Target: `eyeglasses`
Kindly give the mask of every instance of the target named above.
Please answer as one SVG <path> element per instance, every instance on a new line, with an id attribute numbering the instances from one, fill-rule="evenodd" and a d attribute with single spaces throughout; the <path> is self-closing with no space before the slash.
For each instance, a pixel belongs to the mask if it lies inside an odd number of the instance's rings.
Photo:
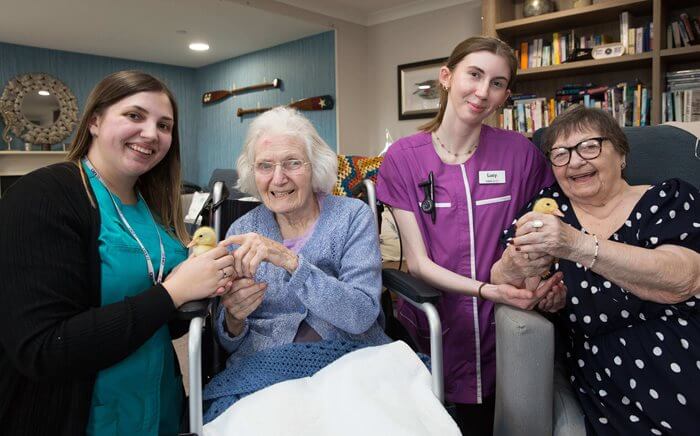
<path id="1" fill-rule="evenodd" d="M 263 161 L 255 163 L 253 167 L 256 173 L 262 175 L 269 175 L 273 173 L 276 166 L 280 166 L 282 170 L 285 174 L 297 174 L 302 172 L 306 165 L 310 164 L 310 162 L 306 162 L 298 159 L 289 159 L 279 162 Z"/>
<path id="2" fill-rule="evenodd" d="M 602 142 L 609 138 L 601 137 L 597 137 L 587 139 L 578 143 L 573 147 L 559 147 L 553 148 L 549 153 L 549 159 L 553 166 L 561 167 L 569 164 L 571 158 L 572 150 L 575 150 L 580 157 L 585 160 L 589 160 L 597 158 L 601 154 L 602 146 Z"/>

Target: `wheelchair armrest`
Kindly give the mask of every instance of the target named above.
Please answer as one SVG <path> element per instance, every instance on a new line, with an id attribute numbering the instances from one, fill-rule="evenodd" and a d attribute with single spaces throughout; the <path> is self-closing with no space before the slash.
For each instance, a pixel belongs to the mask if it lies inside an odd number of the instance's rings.
<path id="1" fill-rule="evenodd" d="M 495 310 L 496 340 L 496 355 L 497 359 L 494 436 L 506 436 L 551 435 L 553 422 L 552 416 L 554 396 L 553 392 L 554 370 L 554 327 L 552 323 L 536 311 L 521 310 L 507 305 L 497 304 Z"/>
<path id="2" fill-rule="evenodd" d="M 405 272 L 393 269 L 382 269 L 382 275 L 383 285 L 388 289 L 397 293 L 403 297 L 416 303 L 427 303 L 436 304 L 440 297 L 441 293 L 425 283 L 421 280 L 416 278 Z"/>
<path id="3" fill-rule="evenodd" d="M 207 299 L 192 301 L 185 303 L 179 307 L 177 311 L 176 318 L 180 320 L 191 320 L 197 317 L 206 317 L 208 313 L 209 306 L 212 300 L 208 298 Z"/>

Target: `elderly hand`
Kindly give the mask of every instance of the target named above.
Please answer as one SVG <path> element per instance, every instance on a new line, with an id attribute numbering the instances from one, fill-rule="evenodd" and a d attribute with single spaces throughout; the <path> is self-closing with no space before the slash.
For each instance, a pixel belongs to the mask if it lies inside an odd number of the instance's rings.
<path id="1" fill-rule="evenodd" d="M 509 245 L 504 252 L 503 257 L 505 270 L 514 283 L 529 277 L 538 277 L 542 276 L 548 272 L 555 257 L 545 252 L 537 253 L 539 252 L 525 253 L 516 250 L 513 245 Z"/>
<path id="2" fill-rule="evenodd" d="M 294 272 L 298 266 L 298 259 L 297 255 L 280 243 L 255 233 L 246 233 L 246 234 L 230 236 L 219 244 L 221 246 L 229 246 L 235 244 L 240 246 L 231 254 L 234 258 L 234 268 L 238 277 L 254 277 L 258 267 L 263 260 L 271 263 L 288 271 L 290 274 Z"/>
<path id="3" fill-rule="evenodd" d="M 556 284 L 560 284 L 563 276 L 562 272 L 557 272 L 548 279 L 542 281 L 536 290 L 532 291 L 525 289 L 520 289 L 508 284 L 495 285 L 491 284 L 484 286 L 482 293 L 484 297 L 497 303 L 507 304 L 521 309 L 530 310 L 541 303 L 542 298 L 546 300 L 542 305 L 547 311 L 557 310 L 561 308 L 561 299 L 562 288 L 553 289 Z M 547 295 L 555 291 L 557 293 L 547 299 Z M 565 295 L 565 287 L 563 291 Z"/>
<path id="4" fill-rule="evenodd" d="M 260 305 L 263 300 L 267 284 L 265 283 L 257 283 L 253 280 L 249 278 L 239 278 L 234 280 L 231 289 L 221 296 L 221 301 L 225 308 L 227 330 L 234 336 L 239 335 L 243 328 L 245 319 Z"/>
<path id="5" fill-rule="evenodd" d="M 566 304 L 566 298 L 567 288 L 563 281 L 559 281 L 554 284 L 549 292 L 541 299 L 537 305 L 537 307 L 540 311 L 553 313 L 562 309 Z M 540 286 L 545 285 L 544 279 L 540 284 Z"/>
<path id="6" fill-rule="evenodd" d="M 582 248 L 584 242 L 582 236 L 583 234 L 553 215 L 530 212 L 521 217 L 516 224 L 517 231 L 512 241 L 515 251 L 521 254 L 533 255 L 537 256 L 538 253 L 547 253 L 552 257 L 569 259 L 573 253 Z"/>

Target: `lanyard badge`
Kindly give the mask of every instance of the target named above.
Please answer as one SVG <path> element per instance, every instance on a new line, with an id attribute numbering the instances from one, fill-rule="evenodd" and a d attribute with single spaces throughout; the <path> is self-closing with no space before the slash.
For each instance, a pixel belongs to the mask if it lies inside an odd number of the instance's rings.
<path id="1" fill-rule="evenodd" d="M 150 255 L 132 227 L 127 220 L 105 182 L 90 162 L 87 157 L 83 157 L 83 161 L 90 171 L 103 185 L 107 191 L 118 214 L 120 219 L 139 246 L 146 261 L 149 277 L 154 285 L 161 284 L 165 267 L 166 257 L 162 239 L 155 220 L 150 210 L 147 206 L 154 228 L 158 237 L 160 250 L 160 264 L 157 279 Z M 138 194 L 142 201 L 145 201 L 139 191 Z"/>

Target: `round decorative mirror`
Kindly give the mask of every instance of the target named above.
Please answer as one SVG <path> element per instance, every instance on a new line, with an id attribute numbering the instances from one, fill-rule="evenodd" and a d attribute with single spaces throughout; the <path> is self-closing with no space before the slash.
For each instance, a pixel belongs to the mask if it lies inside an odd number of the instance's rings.
<path id="1" fill-rule="evenodd" d="M 78 110 L 76 97 L 65 84 L 51 75 L 40 73 L 38 74 L 23 74 L 11 79 L 5 87 L 0 98 L 0 113 L 4 118 L 6 127 L 2 137 L 8 142 L 8 131 L 12 131 L 17 136 L 27 143 L 40 144 L 44 150 L 50 150 L 51 144 L 60 143 L 70 135 L 78 120 Z"/>

